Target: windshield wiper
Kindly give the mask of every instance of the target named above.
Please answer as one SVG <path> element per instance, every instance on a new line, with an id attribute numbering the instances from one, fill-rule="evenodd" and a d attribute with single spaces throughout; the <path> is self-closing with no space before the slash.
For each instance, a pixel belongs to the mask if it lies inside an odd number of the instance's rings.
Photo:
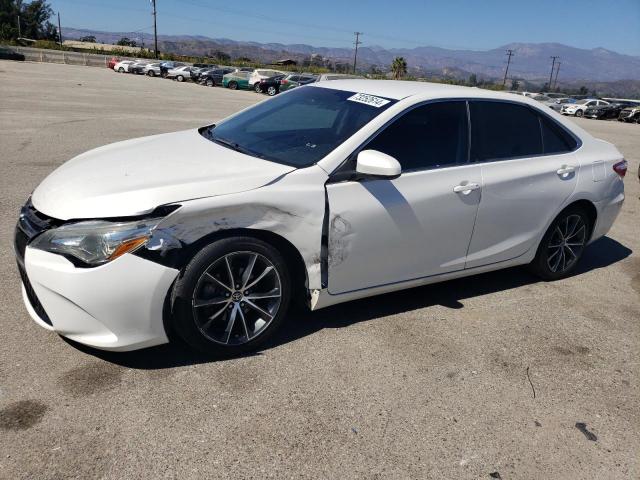
<path id="1" fill-rule="evenodd" d="M 211 135 L 210 138 L 213 141 L 226 147 L 241 153 L 259 158 L 263 158 L 263 156 L 244 147 L 235 142 L 225 139 Z"/>

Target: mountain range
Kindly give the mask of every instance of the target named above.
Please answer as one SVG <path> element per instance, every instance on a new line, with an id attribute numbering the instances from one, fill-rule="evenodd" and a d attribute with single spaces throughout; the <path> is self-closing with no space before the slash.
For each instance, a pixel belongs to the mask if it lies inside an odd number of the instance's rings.
<path id="1" fill-rule="evenodd" d="M 610 82 L 624 80 L 640 80 L 640 57 L 622 54 L 602 48 L 582 49 L 557 43 L 513 43 L 493 49 L 483 51 L 471 50 L 455 50 L 428 46 L 412 48 L 385 48 L 378 46 L 363 46 L 358 49 L 358 64 L 360 69 L 369 70 L 372 65 L 384 71 L 388 69 L 394 58 L 400 56 L 404 57 L 411 72 L 417 75 L 439 74 L 463 79 L 473 73 L 479 78 L 492 79 L 503 78 L 506 61 L 506 49 L 514 50 L 508 77 L 534 81 L 548 80 L 551 67 L 551 55 L 558 56 L 560 63 L 559 82 L 570 81 Z M 158 39 L 160 51 L 198 56 L 207 56 L 219 51 L 227 53 L 233 58 L 246 57 L 259 62 L 269 63 L 284 58 L 290 58 L 301 61 L 315 54 L 323 57 L 332 62 L 351 63 L 353 59 L 353 49 L 343 48 L 320 47 L 303 44 L 262 43 L 192 35 L 160 35 Z M 121 37 L 127 37 L 149 46 L 153 44 L 153 37 L 148 34 L 125 32 L 105 32 L 64 28 L 65 38 L 77 38 L 91 34 L 101 43 L 116 43 Z"/>

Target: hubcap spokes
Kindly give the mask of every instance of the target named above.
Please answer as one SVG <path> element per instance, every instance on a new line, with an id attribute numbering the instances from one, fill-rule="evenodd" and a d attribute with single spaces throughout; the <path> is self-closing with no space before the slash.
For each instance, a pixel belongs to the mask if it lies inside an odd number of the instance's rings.
<path id="1" fill-rule="evenodd" d="M 549 267 L 552 272 L 557 273 L 564 272 L 573 266 L 581 254 L 586 242 L 587 236 L 587 232 L 586 225 L 581 216 L 573 214 L 568 216 L 557 225 L 549 241 L 547 256 L 547 262 Z"/>
<path id="2" fill-rule="evenodd" d="M 249 342 L 265 331 L 277 313 L 281 302 L 281 282 L 276 268 L 266 257 L 254 252 L 241 251 L 228 254 L 215 261 L 201 276 L 194 290 L 192 301 L 193 314 L 197 326 L 204 336 L 215 342 L 227 345 L 239 345 Z"/>

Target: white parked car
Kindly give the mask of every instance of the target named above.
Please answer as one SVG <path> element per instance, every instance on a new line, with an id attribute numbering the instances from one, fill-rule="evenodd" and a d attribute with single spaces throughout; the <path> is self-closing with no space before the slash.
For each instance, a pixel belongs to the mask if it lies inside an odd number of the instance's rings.
<path id="1" fill-rule="evenodd" d="M 584 114 L 587 108 L 594 106 L 609 105 L 610 103 L 606 101 L 602 100 L 594 99 L 583 99 L 578 101 L 574 103 L 569 103 L 562 105 L 560 112 L 564 115 L 572 115 L 578 117 L 582 117 Z"/>
<path id="2" fill-rule="evenodd" d="M 159 76 L 161 75 L 160 62 L 156 62 L 158 63 L 153 63 L 147 64 L 144 68 L 143 73 L 146 75 L 154 77 L 155 76 Z"/>
<path id="3" fill-rule="evenodd" d="M 181 82 L 191 77 L 191 72 L 192 66 L 180 66 L 180 67 L 169 69 L 167 73 L 167 78 L 173 78 L 178 81 Z"/>
<path id="4" fill-rule="evenodd" d="M 264 101 L 213 126 L 113 143 L 82 154 L 56 169 L 36 188 L 20 215 L 14 239 L 27 310 L 39 325 L 79 342 L 107 350 L 128 350 L 164 343 L 175 333 L 195 348 L 218 355 L 237 354 L 260 347 L 283 323 L 290 304 L 296 300 L 314 310 L 363 297 L 525 264 L 545 280 L 557 280 L 574 272 L 588 244 L 608 233 L 624 201 L 623 177 L 628 167 L 620 152 L 534 100 L 481 89 L 405 81 L 343 80 L 310 84 Z"/>
<path id="5" fill-rule="evenodd" d="M 135 61 L 129 60 L 125 60 L 119 62 L 115 64 L 113 70 L 119 73 L 125 73 L 129 72 L 129 66 L 135 63 Z"/>
<path id="6" fill-rule="evenodd" d="M 256 92 L 260 92 L 260 80 L 270 78 L 279 75 L 285 75 L 285 72 L 275 70 L 265 69 L 256 69 L 252 71 L 249 77 L 249 84 Z"/>

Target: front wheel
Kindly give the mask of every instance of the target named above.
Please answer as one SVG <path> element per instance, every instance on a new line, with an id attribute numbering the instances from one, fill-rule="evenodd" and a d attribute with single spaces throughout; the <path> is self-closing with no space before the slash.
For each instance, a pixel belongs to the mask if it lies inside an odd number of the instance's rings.
<path id="1" fill-rule="evenodd" d="M 211 87 L 213 87 L 215 85 L 213 80 L 212 79 L 208 79 L 206 82 L 206 86 Z"/>
<path id="2" fill-rule="evenodd" d="M 570 207 L 558 215 L 545 234 L 538 248 L 536 256 L 530 265 L 530 269 L 544 280 L 557 280 L 569 276 L 580 260 L 590 236 L 591 228 L 591 220 L 584 210 L 578 207 Z"/>
<path id="3" fill-rule="evenodd" d="M 261 93 L 261 89 L 259 81 L 254 84 L 254 91 L 257 93 Z"/>
<path id="4" fill-rule="evenodd" d="M 118 72 L 120 73 L 124 73 L 124 69 L 123 67 L 119 67 Z"/>
<path id="5" fill-rule="evenodd" d="M 155 76 L 155 72 L 153 70 L 149 70 L 148 72 L 148 76 L 153 77 Z"/>
<path id="6" fill-rule="evenodd" d="M 238 85 L 237 82 L 233 81 L 232 81 L 227 84 L 228 88 L 232 90 L 236 90 L 238 89 Z"/>
<path id="7" fill-rule="evenodd" d="M 178 75 L 176 78 L 176 79 L 178 82 L 182 82 L 184 81 L 184 77 L 182 75 Z"/>
<path id="8" fill-rule="evenodd" d="M 585 114 L 584 113 L 582 110 L 578 110 L 575 112 L 575 116 L 577 117 L 581 117 Z"/>
<path id="9" fill-rule="evenodd" d="M 232 237 L 216 241 L 203 249 L 190 261 L 174 287 L 172 295 L 172 325 L 177 334 L 195 349 L 218 356 L 232 356 L 255 350 L 265 343 L 283 323 L 290 302 L 291 290 L 290 274 L 284 258 L 277 250 L 267 243 L 253 237 Z"/>

